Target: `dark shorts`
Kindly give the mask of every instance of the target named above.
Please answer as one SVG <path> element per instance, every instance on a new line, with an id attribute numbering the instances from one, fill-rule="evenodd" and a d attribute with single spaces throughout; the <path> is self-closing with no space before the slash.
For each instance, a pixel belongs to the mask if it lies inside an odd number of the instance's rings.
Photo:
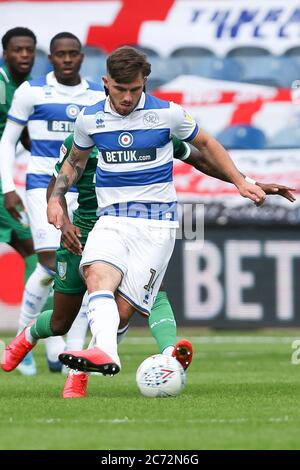
<path id="1" fill-rule="evenodd" d="M 83 294 L 86 290 L 86 285 L 84 281 L 79 272 L 79 265 L 81 260 L 81 256 L 73 254 L 66 249 L 61 246 L 56 252 L 56 272 L 54 280 L 54 290 L 61 293 L 66 294 Z"/>

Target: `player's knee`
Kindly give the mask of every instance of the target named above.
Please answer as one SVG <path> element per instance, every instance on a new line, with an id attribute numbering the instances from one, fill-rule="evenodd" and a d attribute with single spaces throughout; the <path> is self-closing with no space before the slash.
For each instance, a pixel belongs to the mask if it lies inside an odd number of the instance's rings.
<path id="1" fill-rule="evenodd" d="M 38 253 L 38 257 L 39 263 L 47 269 L 52 270 L 50 271 L 55 271 L 55 252 L 51 251 L 47 252 L 40 252 Z"/>
<path id="2" fill-rule="evenodd" d="M 71 326 L 70 322 L 63 318 L 59 318 L 61 319 L 52 319 L 51 324 L 51 328 L 53 332 L 55 335 L 60 336 L 66 334 L 69 330 Z"/>
<path id="3" fill-rule="evenodd" d="M 101 290 L 109 290 L 114 291 L 116 287 L 117 287 L 121 280 L 121 274 L 117 271 L 109 266 L 101 265 L 96 266 L 92 265 L 87 267 L 84 271 L 84 275 L 89 292 Z"/>

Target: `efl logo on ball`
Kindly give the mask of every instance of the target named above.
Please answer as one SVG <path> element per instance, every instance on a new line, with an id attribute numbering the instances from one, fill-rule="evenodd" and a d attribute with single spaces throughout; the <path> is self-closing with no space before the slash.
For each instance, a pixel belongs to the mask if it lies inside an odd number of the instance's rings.
<path id="1" fill-rule="evenodd" d="M 143 395 L 150 398 L 163 397 L 175 397 L 181 392 L 185 384 L 185 373 L 182 366 L 175 358 L 160 354 L 157 354 L 149 357 L 142 362 L 137 371 L 136 376 L 136 382 L 139 389 L 142 394 Z"/>

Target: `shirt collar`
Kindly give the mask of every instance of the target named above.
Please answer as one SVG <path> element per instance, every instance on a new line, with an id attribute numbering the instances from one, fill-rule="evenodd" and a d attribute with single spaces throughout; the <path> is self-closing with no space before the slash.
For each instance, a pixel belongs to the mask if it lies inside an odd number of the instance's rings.
<path id="1" fill-rule="evenodd" d="M 59 90 L 63 93 L 70 94 L 71 90 L 74 93 L 71 93 L 71 94 L 76 95 L 80 95 L 90 88 L 89 84 L 88 83 L 85 79 L 81 78 L 81 82 L 77 85 L 74 86 L 64 85 L 58 82 L 55 76 L 53 71 L 47 74 L 47 84 L 52 86 Z"/>
<path id="2" fill-rule="evenodd" d="M 108 95 L 105 100 L 104 111 L 115 115 L 120 116 L 117 112 L 112 109 L 109 97 Z M 131 114 L 136 111 L 144 108 L 145 104 L 146 97 L 144 92 L 143 91 L 139 101 L 137 105 L 134 109 L 130 114 Z M 125 117 L 127 116 L 123 116 L 121 117 Z"/>

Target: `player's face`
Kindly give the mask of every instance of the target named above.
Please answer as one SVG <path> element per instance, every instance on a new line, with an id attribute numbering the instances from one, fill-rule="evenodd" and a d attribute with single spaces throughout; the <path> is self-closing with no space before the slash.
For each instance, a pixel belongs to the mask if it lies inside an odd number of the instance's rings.
<path id="1" fill-rule="evenodd" d="M 33 39 L 29 37 L 23 36 L 17 36 L 11 38 L 8 43 L 7 48 L 3 53 L 4 60 L 8 67 L 10 71 L 13 75 L 26 76 L 30 73 L 34 62 L 35 52 L 35 44 Z"/>
<path id="2" fill-rule="evenodd" d="M 69 38 L 62 38 L 55 41 L 53 45 L 53 49 L 50 55 L 49 54 L 49 59 L 53 66 L 55 75 L 58 82 L 63 84 L 70 85 L 77 85 L 80 81 L 80 77 L 79 72 L 83 59 L 83 54 L 80 47 L 79 43 L 75 39 Z"/>
<path id="3" fill-rule="evenodd" d="M 112 104 L 115 111 L 121 115 L 129 115 L 134 109 L 137 105 L 139 101 L 145 85 L 146 77 L 143 77 L 141 73 L 135 80 L 127 84 L 118 83 L 114 80 L 108 75 L 103 78 L 104 85 L 108 89 L 110 100 Z"/>

